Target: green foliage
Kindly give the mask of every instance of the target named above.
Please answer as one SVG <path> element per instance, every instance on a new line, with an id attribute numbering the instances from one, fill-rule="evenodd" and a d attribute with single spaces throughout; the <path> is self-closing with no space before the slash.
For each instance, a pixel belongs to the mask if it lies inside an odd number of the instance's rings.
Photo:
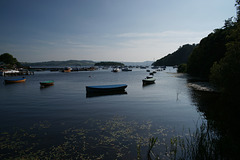
<path id="1" fill-rule="evenodd" d="M 240 78 L 240 24 L 239 22 L 235 24 L 235 28 L 231 30 L 231 32 L 229 36 L 230 42 L 228 42 L 226 46 L 227 48 L 226 56 L 218 63 L 216 61 L 211 69 L 211 73 L 210 80 L 215 84 L 225 93 L 232 95 L 239 95 L 240 85 L 239 86 Z"/>
<path id="2" fill-rule="evenodd" d="M 200 77 L 204 79 L 209 79 L 210 69 L 213 66 L 214 62 L 219 62 L 224 56 L 226 52 L 226 44 L 229 40 L 229 34 L 232 27 L 231 25 L 228 25 L 228 27 L 223 29 L 216 29 L 214 33 L 209 34 L 207 37 L 202 39 L 200 43 L 193 51 L 188 60 L 187 67 L 187 72 L 191 75 Z"/>
<path id="3" fill-rule="evenodd" d="M 119 62 L 98 62 L 100 63 L 96 63 L 95 66 L 124 66 L 124 64 Z"/>
<path id="4" fill-rule="evenodd" d="M 210 127 L 206 122 L 203 122 L 200 127 L 196 127 L 196 130 L 193 132 L 189 131 L 188 135 L 183 135 L 175 136 L 170 139 L 170 143 L 166 148 L 166 152 L 165 152 L 167 159 L 178 160 L 202 160 L 223 159 L 230 159 L 235 156 L 231 155 L 227 155 L 223 149 L 223 147 L 225 147 L 226 148 L 230 146 L 224 146 L 224 142 Z M 160 159 L 160 157 L 152 150 L 156 143 L 157 139 L 157 138 L 152 137 L 154 138 L 150 138 L 149 143 L 149 148 L 147 151 L 147 159 L 149 160 Z"/>
<path id="5" fill-rule="evenodd" d="M 236 0 L 236 4 L 235 4 L 237 12 L 237 19 L 239 22 L 240 18 L 240 0 Z"/>
<path id="6" fill-rule="evenodd" d="M 8 53 L 3 53 L 5 54 L 0 55 L 0 62 L 2 62 L 6 65 L 8 65 L 12 67 L 13 65 L 20 66 L 20 64 L 17 60 L 17 59 L 12 56 L 12 55 Z"/>
<path id="7" fill-rule="evenodd" d="M 149 138 L 148 150 L 147 157 L 148 160 L 152 160 L 152 156 L 155 157 L 156 157 L 153 152 L 152 150 L 155 145 L 158 138 L 157 138 L 151 137 L 153 138 Z"/>
<path id="8" fill-rule="evenodd" d="M 189 56 L 192 52 L 196 45 L 195 44 L 189 45 L 191 44 L 187 44 L 180 47 L 179 48 L 179 49 L 173 53 L 172 54 L 168 54 L 168 55 L 158 60 L 151 65 L 158 66 L 170 66 L 179 65 L 183 63 L 187 63 L 188 58 Z"/>
<path id="9" fill-rule="evenodd" d="M 218 87 L 221 91 L 227 95 L 232 98 L 240 96 L 239 92 L 240 88 L 239 82 L 240 80 L 240 20 L 240 1 L 236 0 L 236 4 L 235 4 L 237 11 L 237 15 L 236 22 L 234 22 L 232 17 L 225 21 L 225 25 L 220 29 L 214 30 L 214 33 L 209 34 L 207 38 L 202 39 L 199 45 L 195 48 L 193 52 L 189 58 L 187 65 L 187 72 L 191 75 L 200 77 L 209 80 Z"/>
<path id="10" fill-rule="evenodd" d="M 228 28 L 234 26 L 233 17 L 230 18 L 226 20 L 225 19 L 225 23 L 223 28 Z"/>
<path id="11" fill-rule="evenodd" d="M 180 64 L 178 67 L 178 68 L 177 72 L 180 73 L 186 73 L 187 71 L 187 64 L 183 63 L 185 64 Z"/>

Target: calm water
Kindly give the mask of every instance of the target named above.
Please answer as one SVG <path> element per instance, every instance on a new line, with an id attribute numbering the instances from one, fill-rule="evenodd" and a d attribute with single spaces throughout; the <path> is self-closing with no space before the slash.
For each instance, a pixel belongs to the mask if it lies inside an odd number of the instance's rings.
<path id="1" fill-rule="evenodd" d="M 188 132 L 188 129 L 194 130 L 201 119 L 201 116 L 191 97 L 192 91 L 187 85 L 187 80 L 185 76 L 176 73 L 175 69 L 169 67 L 164 71 L 155 73 L 156 83 L 148 86 L 142 86 L 142 81 L 140 81 L 148 75 L 147 70 L 135 69 L 131 72 L 122 72 L 114 73 L 109 70 L 99 70 L 88 72 L 73 72 L 69 73 L 53 72 L 35 72 L 35 75 L 30 76 L 26 76 L 27 81 L 24 83 L 4 85 L 3 81 L 5 77 L 1 77 L 0 90 L 1 99 L 0 103 L 1 147 L 1 159 L 13 157 L 49 157 L 55 159 L 88 159 L 136 159 L 137 155 L 137 144 L 142 144 L 142 153 L 146 149 L 149 137 L 158 137 L 158 145 L 159 155 L 164 154 L 166 146 L 172 136 Z M 85 86 L 90 85 L 103 85 L 106 84 L 127 84 L 126 94 L 110 95 L 91 97 L 87 97 Z M 54 80 L 56 85 L 46 88 L 40 89 L 39 81 Z"/>

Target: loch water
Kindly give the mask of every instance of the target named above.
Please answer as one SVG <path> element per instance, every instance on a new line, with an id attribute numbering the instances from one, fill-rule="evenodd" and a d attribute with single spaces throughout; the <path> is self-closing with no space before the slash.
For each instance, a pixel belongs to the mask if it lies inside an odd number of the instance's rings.
<path id="1" fill-rule="evenodd" d="M 0 77 L 0 124 L 1 128 L 0 139 L 1 150 L 0 153 L 1 159 L 18 158 L 20 157 L 45 159 L 41 157 L 52 159 L 137 159 L 137 146 L 141 144 L 141 151 L 143 155 L 148 146 L 148 141 L 150 137 L 158 137 L 157 151 L 160 156 L 164 155 L 166 148 L 172 137 L 180 134 L 184 135 L 189 133 L 189 129 L 194 130 L 198 124 L 200 124 L 204 118 L 199 110 L 192 96 L 194 91 L 188 85 L 186 75 L 177 73 L 175 68 L 167 67 L 166 70 L 157 72 L 154 76 L 156 80 L 154 84 L 143 86 L 142 81 L 149 73 L 143 69 L 133 68 L 133 71 L 112 73 L 111 70 L 102 70 L 74 72 L 68 73 L 44 71 L 37 72 L 33 75 L 26 76 L 26 83 L 4 84 L 4 79 L 12 77 Z M 126 92 L 122 94 L 102 95 L 87 96 L 85 87 L 91 85 L 107 85 L 110 84 L 127 84 Z M 39 81 L 54 80 L 54 85 L 46 88 L 40 88 Z"/>

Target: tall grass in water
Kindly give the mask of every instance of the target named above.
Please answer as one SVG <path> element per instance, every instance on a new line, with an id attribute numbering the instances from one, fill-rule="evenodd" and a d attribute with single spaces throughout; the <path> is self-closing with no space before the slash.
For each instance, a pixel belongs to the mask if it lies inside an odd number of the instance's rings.
<path id="1" fill-rule="evenodd" d="M 187 159 L 198 160 L 196 159 L 202 160 L 215 159 L 219 159 L 219 148 L 217 142 L 218 142 L 218 138 L 215 133 L 210 130 L 206 123 L 204 123 L 199 127 L 197 127 L 195 132 L 191 133 L 190 129 L 189 132 L 189 136 L 185 137 L 180 137 L 180 136 L 172 138 L 171 140 L 170 153 L 172 155 L 171 159 Z"/>
<path id="2" fill-rule="evenodd" d="M 165 156 L 160 158 L 158 154 L 153 152 L 152 150 L 157 140 L 158 139 L 153 137 L 149 139 L 149 147 L 147 153 L 147 158 L 148 160 L 159 159 L 186 160 L 198 160 L 221 159 L 221 149 L 219 143 L 219 137 L 212 131 L 211 131 L 206 123 L 203 123 L 201 126 L 196 128 L 196 131 L 192 132 L 189 129 L 189 135 L 187 136 L 178 136 L 171 138 L 169 145 L 170 146 L 166 146 L 166 149 Z M 141 159 L 141 154 L 138 154 L 138 159 Z"/>

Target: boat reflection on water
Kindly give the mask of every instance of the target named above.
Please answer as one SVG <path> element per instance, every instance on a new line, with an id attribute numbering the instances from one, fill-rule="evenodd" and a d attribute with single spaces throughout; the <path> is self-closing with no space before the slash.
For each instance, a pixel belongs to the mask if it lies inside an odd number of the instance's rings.
<path id="1" fill-rule="evenodd" d="M 142 86 L 144 88 L 152 86 L 156 83 L 154 82 L 152 83 L 143 83 Z"/>
<path id="2" fill-rule="evenodd" d="M 46 86 L 40 85 L 40 89 L 45 89 L 50 88 L 54 85 L 48 85 Z"/>
<path id="3" fill-rule="evenodd" d="M 98 97 L 103 96 L 107 96 L 120 95 L 124 95 L 128 93 L 125 91 L 113 91 L 111 92 L 87 92 L 86 94 L 86 98 Z"/>

